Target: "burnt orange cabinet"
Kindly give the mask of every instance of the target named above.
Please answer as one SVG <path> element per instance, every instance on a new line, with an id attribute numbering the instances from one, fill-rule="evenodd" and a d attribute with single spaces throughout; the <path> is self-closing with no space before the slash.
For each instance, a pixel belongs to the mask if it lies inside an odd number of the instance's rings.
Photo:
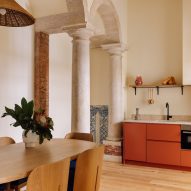
<path id="1" fill-rule="evenodd" d="M 180 125 L 168 124 L 147 124 L 147 162 L 162 164 L 173 165 L 180 165 L 180 156 L 181 158 L 180 150 L 181 152 L 180 143 Z"/>
<path id="2" fill-rule="evenodd" d="M 180 140 L 180 135 L 181 131 L 180 129 L 180 125 L 172 124 L 163 124 L 137 123 L 133 123 L 127 122 L 129 123 L 123 123 L 123 163 L 127 162 L 129 160 L 146 162 L 153 163 L 161 164 L 174 165 L 191 166 L 191 151 L 187 152 L 181 151 Z"/>
<path id="3" fill-rule="evenodd" d="M 147 141 L 147 162 L 162 164 L 173 165 L 180 165 L 180 143 L 173 142 L 155 141 Z"/>
<path id="4" fill-rule="evenodd" d="M 191 150 L 182 150 L 181 153 L 181 166 L 190 167 L 191 167 Z"/>
<path id="5" fill-rule="evenodd" d="M 123 162 L 125 163 L 126 160 L 143 161 L 145 162 L 146 160 L 146 124 L 136 123 L 123 123 Z"/>
<path id="6" fill-rule="evenodd" d="M 147 139 L 150 140 L 154 140 L 167 141 L 180 142 L 180 125 L 168 124 L 147 124 Z"/>

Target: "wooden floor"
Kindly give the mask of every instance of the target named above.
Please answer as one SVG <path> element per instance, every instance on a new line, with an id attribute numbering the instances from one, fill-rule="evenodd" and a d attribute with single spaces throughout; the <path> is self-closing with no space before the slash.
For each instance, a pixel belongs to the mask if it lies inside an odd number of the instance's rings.
<path id="1" fill-rule="evenodd" d="M 114 163 L 108 162 L 104 162 L 103 170 L 103 174 L 101 180 L 101 182 L 100 191 L 186 191 L 190 190 L 191 191 L 191 172 L 185 171 L 174 170 L 158 168 L 147 167 L 132 165 L 125 165 Z"/>

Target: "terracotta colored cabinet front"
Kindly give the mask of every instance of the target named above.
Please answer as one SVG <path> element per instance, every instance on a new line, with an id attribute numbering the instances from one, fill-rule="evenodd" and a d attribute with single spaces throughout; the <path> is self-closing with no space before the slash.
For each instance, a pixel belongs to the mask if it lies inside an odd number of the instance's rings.
<path id="1" fill-rule="evenodd" d="M 182 150 L 181 153 L 181 166 L 191 167 L 191 150 Z"/>
<path id="2" fill-rule="evenodd" d="M 181 166 L 191 167 L 191 150 L 181 150 L 181 126 L 174 124 L 161 124 L 133 123 L 127 122 L 129 123 L 123 123 L 123 161 L 124 163 L 131 160 L 134 161 L 139 161 L 152 163 L 161 164 Z"/>
<path id="3" fill-rule="evenodd" d="M 147 141 L 147 162 L 162 164 L 173 165 L 180 165 L 180 143 L 173 142 L 155 141 Z"/>
<path id="4" fill-rule="evenodd" d="M 180 144 L 180 125 L 168 124 L 147 124 L 147 162 L 162 164 L 173 165 L 180 165 L 180 156 L 181 158 L 180 151 L 181 151 Z"/>
<path id="5" fill-rule="evenodd" d="M 156 140 L 167 141 L 180 142 L 180 125 L 168 124 L 147 124 L 147 139 L 150 140 Z"/>
<path id="6" fill-rule="evenodd" d="M 123 126 L 123 148 L 123 162 L 125 162 L 125 160 L 144 161 L 146 161 L 146 124 L 136 123 L 124 123 Z"/>

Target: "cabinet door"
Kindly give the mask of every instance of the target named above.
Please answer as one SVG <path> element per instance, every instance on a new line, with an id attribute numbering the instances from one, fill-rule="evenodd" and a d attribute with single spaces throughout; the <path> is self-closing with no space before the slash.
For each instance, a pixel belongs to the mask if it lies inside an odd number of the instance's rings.
<path id="1" fill-rule="evenodd" d="M 126 160 L 145 161 L 146 161 L 146 124 L 134 123 L 124 123 L 123 128 L 124 143 L 124 147 L 123 158 Z"/>
<path id="2" fill-rule="evenodd" d="M 180 125 L 166 124 L 148 124 L 147 127 L 147 140 L 156 140 L 169 141 L 180 142 L 180 133 L 181 135 L 180 129 Z"/>
<path id="3" fill-rule="evenodd" d="M 147 141 L 147 162 L 163 164 L 174 165 L 180 165 L 180 143 L 171 142 L 153 141 Z"/>
<path id="4" fill-rule="evenodd" d="M 191 150 L 182 150 L 181 153 L 181 166 L 190 167 L 191 167 Z"/>

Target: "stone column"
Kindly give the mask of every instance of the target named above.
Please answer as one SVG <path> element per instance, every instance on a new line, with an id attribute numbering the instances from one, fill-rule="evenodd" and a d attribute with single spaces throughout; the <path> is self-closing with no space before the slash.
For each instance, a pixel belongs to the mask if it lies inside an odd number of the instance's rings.
<path id="1" fill-rule="evenodd" d="M 36 32 L 35 35 L 35 68 L 34 83 L 35 85 L 34 90 L 34 94 L 35 108 L 37 109 L 41 108 L 44 109 L 46 114 L 48 114 L 49 108 L 49 35 L 45 33 L 41 32 Z"/>
<path id="2" fill-rule="evenodd" d="M 106 146 L 106 155 L 111 155 L 116 157 L 114 157 L 115 159 L 113 160 L 121 161 L 121 155 L 122 155 L 121 151 L 122 129 L 121 125 L 123 120 L 123 116 L 122 97 L 122 53 L 126 50 L 126 46 L 119 44 L 111 44 L 107 45 L 103 45 L 102 48 L 108 52 L 110 56 L 111 70 L 111 86 L 109 114 L 109 121 L 110 119 L 108 130 L 108 135 L 107 139 L 104 143 Z"/>
<path id="3" fill-rule="evenodd" d="M 75 132 L 85 132 L 89 133 L 90 131 L 90 38 L 93 34 L 93 31 L 89 29 L 85 28 L 81 29 L 79 29 L 75 31 L 70 31 L 69 34 L 73 39 L 73 53 L 72 60 L 73 58 L 72 65 L 72 131 Z"/>

